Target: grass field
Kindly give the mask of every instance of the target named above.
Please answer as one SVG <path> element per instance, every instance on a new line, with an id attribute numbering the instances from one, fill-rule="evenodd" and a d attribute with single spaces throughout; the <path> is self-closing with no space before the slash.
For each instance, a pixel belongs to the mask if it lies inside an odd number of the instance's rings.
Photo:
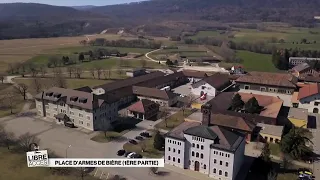
<path id="1" fill-rule="evenodd" d="M 282 39 L 286 42 L 281 44 L 279 43 L 269 43 L 270 45 L 274 45 L 278 47 L 285 48 L 298 48 L 305 49 L 316 50 L 320 48 L 320 28 L 314 28 L 308 29 L 310 28 L 280 27 L 276 27 L 272 28 L 268 28 L 266 31 L 262 31 L 255 29 L 238 29 L 228 33 L 233 34 L 234 38 L 227 39 L 237 42 L 246 41 L 250 42 L 261 41 L 265 41 L 270 42 L 272 38 L 276 38 L 278 40 Z M 191 38 L 195 39 L 205 37 L 212 37 L 227 38 L 225 34 L 222 34 L 218 31 L 201 31 Z M 300 41 L 305 37 L 310 44 L 300 44 Z M 316 41 L 316 44 L 313 42 Z M 297 41 L 299 44 L 296 44 Z M 292 43 L 295 42 L 295 44 Z"/>
<path id="2" fill-rule="evenodd" d="M 113 81 L 106 80 L 88 79 L 66 79 L 67 87 L 72 89 L 81 87 L 86 86 L 93 87 L 99 85 L 108 83 Z M 29 88 L 28 87 L 28 92 L 34 95 L 36 94 L 35 90 L 36 89 L 32 88 L 32 83 L 33 79 L 31 78 L 15 78 L 14 81 L 18 83 L 22 83 L 26 84 Z M 44 79 L 42 80 L 50 81 L 50 79 Z"/>
<path id="3" fill-rule="evenodd" d="M 84 48 L 78 42 L 82 40 L 87 40 L 87 37 L 83 36 L 79 36 L 77 37 L 67 37 L 49 38 L 27 39 L 3 40 L 0 41 L 0 72 L 6 71 L 9 63 L 13 63 L 22 62 L 26 61 L 34 57 L 39 55 L 56 54 L 56 52 L 70 54 L 66 51 L 70 51 L 70 47 L 80 48 L 78 49 Z M 120 35 L 112 34 L 105 34 L 101 35 L 100 34 L 96 35 L 88 36 L 89 39 L 101 38 L 105 38 L 109 40 L 114 40 L 122 38 L 125 39 L 133 39 L 126 37 L 121 37 Z M 68 50 L 63 51 L 64 47 Z"/>
<path id="4" fill-rule="evenodd" d="M 146 53 L 152 51 L 152 49 L 136 48 L 131 48 L 119 47 L 115 47 L 97 46 L 80 46 L 76 47 L 70 47 L 62 48 L 54 50 L 51 51 L 62 54 L 68 54 L 78 52 L 83 52 L 91 50 L 100 48 L 109 50 L 113 50 L 116 49 L 122 53 Z"/>
<path id="5" fill-rule="evenodd" d="M 6 149 L 1 147 L 0 150 L 0 159 L 1 163 L 0 172 L 0 179 L 3 180 L 58 180 L 77 180 L 81 179 L 80 174 L 80 173 L 72 175 L 64 176 L 54 175 L 51 173 L 49 168 L 28 168 L 27 166 L 25 153 L 21 154 L 14 153 Z M 94 177 L 90 176 L 86 176 L 82 179 L 85 180 L 96 180 Z"/>
<path id="6" fill-rule="evenodd" d="M 192 114 L 192 111 L 186 109 L 184 113 L 184 115 L 182 111 L 180 111 L 173 115 L 169 117 L 166 121 L 164 120 L 154 126 L 157 128 L 166 130 L 170 130 L 176 127 L 182 123 L 183 121 L 184 123 L 184 118 Z"/>
<path id="7" fill-rule="evenodd" d="M 244 61 L 242 63 L 246 71 L 259 71 L 274 72 L 279 71 L 279 70 L 275 68 L 272 62 L 272 57 L 271 55 L 255 53 L 247 51 L 237 51 L 236 54 L 236 56 L 242 59 Z"/>

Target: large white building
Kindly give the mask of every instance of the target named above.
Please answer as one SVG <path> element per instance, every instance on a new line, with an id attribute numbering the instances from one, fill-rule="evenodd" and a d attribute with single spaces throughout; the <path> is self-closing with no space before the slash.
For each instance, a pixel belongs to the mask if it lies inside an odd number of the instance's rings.
<path id="1" fill-rule="evenodd" d="M 112 128 L 112 124 L 117 120 L 118 113 L 118 109 L 117 100 L 110 96 L 102 95 L 97 95 L 92 93 L 90 88 L 86 87 L 77 89 L 67 89 L 61 88 L 53 87 L 35 96 L 36 107 L 38 115 L 44 117 L 54 120 L 58 124 L 70 125 L 83 128 L 94 131 L 97 130 L 107 130 Z"/>
<path id="2" fill-rule="evenodd" d="M 186 121 L 169 132 L 167 134 L 165 142 L 165 163 L 185 169 L 188 169 L 200 172 L 206 174 L 210 177 L 221 180 L 234 180 L 238 173 L 244 160 L 245 142 L 245 135 L 239 132 L 230 130 L 217 126 L 210 126 L 210 111 L 203 109 L 204 116 L 203 117 L 202 123 L 196 122 L 190 122 Z"/>

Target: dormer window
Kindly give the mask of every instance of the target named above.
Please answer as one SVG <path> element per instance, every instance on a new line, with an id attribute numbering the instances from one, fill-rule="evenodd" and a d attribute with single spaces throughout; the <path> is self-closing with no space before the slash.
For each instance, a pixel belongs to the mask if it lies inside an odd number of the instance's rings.
<path id="1" fill-rule="evenodd" d="M 70 97 L 70 101 L 76 102 L 78 99 L 79 98 L 75 96 L 71 96 L 73 97 Z"/>
<path id="2" fill-rule="evenodd" d="M 53 96 L 53 92 L 48 92 L 47 91 L 46 96 L 50 97 Z"/>
<path id="3" fill-rule="evenodd" d="M 60 98 L 61 96 L 61 94 L 59 93 L 55 93 L 54 96 L 54 98 Z"/>
<path id="4" fill-rule="evenodd" d="M 85 98 L 80 98 L 79 101 L 81 103 L 87 103 L 87 99 Z"/>

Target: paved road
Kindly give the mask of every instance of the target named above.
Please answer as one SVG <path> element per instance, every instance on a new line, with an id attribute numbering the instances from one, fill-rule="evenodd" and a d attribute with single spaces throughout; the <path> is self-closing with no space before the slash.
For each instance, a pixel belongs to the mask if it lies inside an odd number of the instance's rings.
<path id="1" fill-rule="evenodd" d="M 10 131 L 14 132 L 16 136 L 29 132 L 35 134 L 41 140 L 40 147 L 42 149 L 51 149 L 58 155 L 62 157 L 69 156 L 67 157 L 88 158 L 118 158 L 116 155 L 117 150 L 121 149 L 123 144 L 128 141 L 123 139 L 116 142 L 104 143 L 99 143 L 89 140 L 92 134 L 73 129 L 66 128 L 62 126 L 32 117 L 19 117 L 11 116 L 11 117 L 0 118 L 0 123 L 4 123 L 6 128 Z M 160 177 L 149 176 L 149 168 L 101 168 L 100 170 L 114 174 L 118 174 L 123 176 L 130 180 L 139 180 L 143 179 L 156 180 Z M 161 177 L 161 179 L 165 180 L 180 179 L 189 180 L 204 179 L 202 178 L 196 178 L 188 176 L 169 170 L 168 168 L 160 168 L 160 170 L 169 173 L 169 175 Z M 150 125 L 149 121 L 143 121 L 137 128 L 124 135 L 124 137 L 129 138 L 136 136 L 145 129 L 143 128 L 149 129 Z M 71 148 L 66 148 L 71 144 Z"/>

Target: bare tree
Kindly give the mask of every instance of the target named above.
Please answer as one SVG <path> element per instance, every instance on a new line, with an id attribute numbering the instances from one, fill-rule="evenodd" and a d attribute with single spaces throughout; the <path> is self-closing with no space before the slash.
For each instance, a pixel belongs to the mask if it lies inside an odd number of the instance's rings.
<path id="1" fill-rule="evenodd" d="M 13 110 L 15 103 L 14 105 L 16 98 L 16 97 L 14 93 L 12 92 L 8 92 L 5 94 L 6 98 L 7 103 L 6 101 L 7 106 L 10 108 L 10 113 L 13 114 Z"/>
<path id="2" fill-rule="evenodd" d="M 95 68 L 91 68 L 90 71 L 91 75 L 93 78 L 94 80 L 95 78 Z"/>
<path id="3" fill-rule="evenodd" d="M 150 167 L 149 170 L 149 174 L 157 175 L 158 173 L 158 167 Z"/>
<path id="4" fill-rule="evenodd" d="M 142 152 L 146 152 L 146 150 L 147 146 L 145 141 L 143 141 L 140 143 L 140 147 L 142 151 Z"/>
<path id="5" fill-rule="evenodd" d="M 87 40 L 81 40 L 79 43 L 84 46 L 88 45 L 87 44 Z"/>
<path id="6" fill-rule="evenodd" d="M 8 66 L 8 70 L 6 71 L 10 74 L 14 74 L 14 64 L 13 63 L 9 63 Z"/>
<path id="7" fill-rule="evenodd" d="M 77 67 L 75 71 L 76 77 L 79 79 L 81 79 L 81 76 L 83 72 L 82 68 L 78 67 Z"/>
<path id="8" fill-rule="evenodd" d="M 3 85 L 4 82 L 5 76 L 4 74 L 0 74 L 0 79 Z"/>
<path id="9" fill-rule="evenodd" d="M 189 108 L 195 100 L 196 99 L 194 95 L 192 94 L 190 94 L 186 97 L 185 97 L 183 106 L 182 107 L 183 117 L 185 114 L 185 109 Z"/>
<path id="10" fill-rule="evenodd" d="M 21 83 L 16 86 L 14 86 L 14 88 L 16 92 L 17 93 L 23 96 L 24 100 L 26 100 L 26 95 L 28 88 L 28 86 L 26 85 L 27 84 Z"/>
<path id="11" fill-rule="evenodd" d="M 166 127 L 168 127 L 168 118 L 170 115 L 169 110 L 167 108 L 163 108 L 160 112 L 159 115 L 161 119 L 162 117 L 165 123 Z"/>
<path id="12" fill-rule="evenodd" d="M 54 78 L 54 82 L 55 86 L 62 88 L 67 88 L 67 85 L 66 78 L 61 75 L 56 76 Z"/>
<path id="13" fill-rule="evenodd" d="M 70 78 L 72 78 L 72 74 L 73 74 L 75 70 L 74 67 L 69 66 L 67 67 L 67 71 L 68 73 Z"/>
<path id="14" fill-rule="evenodd" d="M 33 143 L 38 144 L 39 144 L 40 141 L 36 136 L 29 133 L 25 133 L 18 137 L 18 141 L 19 149 L 25 151 L 29 151 L 31 146 Z"/>
<path id="15" fill-rule="evenodd" d="M 14 139 L 14 134 L 11 132 L 6 131 L 3 125 L 1 123 L 0 126 L 0 144 L 1 144 L 7 147 L 8 151 L 9 150 L 11 145 L 13 145 L 15 140 Z"/>
<path id="16" fill-rule="evenodd" d="M 146 67 L 147 63 L 148 62 L 144 59 L 143 59 L 141 60 L 140 61 L 141 65 L 144 69 Z"/>
<path id="17" fill-rule="evenodd" d="M 24 77 L 26 72 L 26 65 L 27 64 L 23 63 L 21 65 L 21 70 L 20 75 L 21 73 L 22 77 Z"/>
<path id="18" fill-rule="evenodd" d="M 98 66 L 95 68 L 97 72 L 97 76 L 99 80 L 100 78 L 101 80 L 102 68 Z"/>
<path id="19" fill-rule="evenodd" d="M 33 78 L 32 82 L 32 86 L 36 92 L 36 93 L 40 93 L 42 89 L 42 86 L 41 79 L 37 78 Z"/>
<path id="20" fill-rule="evenodd" d="M 46 71 L 46 67 L 44 65 L 40 65 L 42 66 L 39 66 L 39 70 L 41 74 L 41 77 L 45 77 Z"/>

